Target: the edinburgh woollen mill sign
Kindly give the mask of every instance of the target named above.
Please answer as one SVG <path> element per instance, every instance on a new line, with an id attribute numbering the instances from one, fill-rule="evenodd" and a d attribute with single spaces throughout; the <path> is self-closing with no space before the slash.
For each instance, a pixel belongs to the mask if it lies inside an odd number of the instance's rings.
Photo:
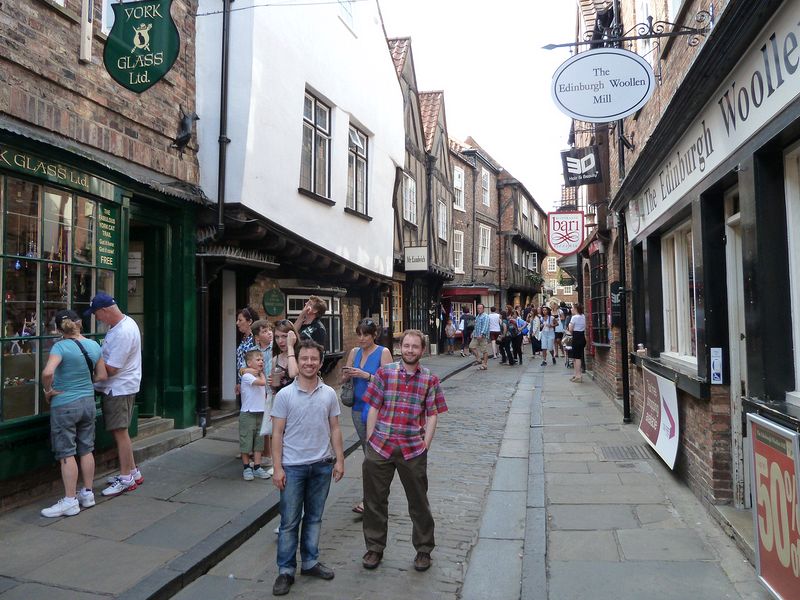
<path id="1" fill-rule="evenodd" d="M 583 244 L 585 227 L 584 222 L 584 213 L 580 211 L 564 211 L 562 212 L 552 212 L 548 213 L 548 243 L 550 247 L 556 254 L 567 255 L 573 254 L 578 251 Z"/>
<path id="2" fill-rule="evenodd" d="M 114 24 L 108 36 L 104 50 L 104 64 L 111 77 L 121 85 L 136 93 L 144 92 L 160 80 L 172 67 L 178 55 L 180 47 L 179 33 L 170 13 L 172 0 L 145 0 L 136 2 L 115 2 L 111 4 L 114 12 Z"/>
<path id="3" fill-rule="evenodd" d="M 650 63 L 633 52 L 612 48 L 599 48 L 574 55 L 560 66 L 553 76 L 551 92 L 554 101 L 560 110 L 572 118 L 587 122 L 608 122 L 624 118 L 640 109 L 650 99 L 655 87 L 654 77 Z"/>

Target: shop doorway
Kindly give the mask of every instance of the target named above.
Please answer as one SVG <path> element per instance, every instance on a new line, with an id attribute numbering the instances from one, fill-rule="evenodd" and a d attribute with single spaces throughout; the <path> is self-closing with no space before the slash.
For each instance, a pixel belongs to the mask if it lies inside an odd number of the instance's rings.
<path id="1" fill-rule="evenodd" d="M 141 219 L 136 215 L 131 219 L 127 262 L 128 266 L 127 293 L 127 314 L 134 319 L 139 327 L 142 339 L 142 379 L 141 388 L 136 400 L 140 417 L 150 417 L 160 415 L 164 410 L 163 386 L 164 379 L 163 368 L 164 362 L 164 305 L 167 287 L 164 277 L 165 263 L 165 244 L 166 232 L 164 226 Z"/>
<path id="2" fill-rule="evenodd" d="M 726 224 L 726 253 L 730 362 L 730 386 L 734 503 L 737 508 L 750 508 L 750 473 L 748 440 L 743 436 L 742 413 L 742 398 L 748 395 L 747 366 L 747 343 L 745 325 L 745 313 L 741 219 L 738 188 L 734 187 L 727 191 L 724 196 Z"/>

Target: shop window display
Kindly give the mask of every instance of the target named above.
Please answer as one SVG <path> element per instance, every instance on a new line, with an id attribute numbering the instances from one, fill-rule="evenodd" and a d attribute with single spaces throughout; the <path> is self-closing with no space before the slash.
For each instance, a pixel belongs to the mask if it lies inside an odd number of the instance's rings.
<path id="1" fill-rule="evenodd" d="M 76 195 L 72 192 L 0 175 L 0 228 L 4 239 L 0 270 L 2 277 L 0 284 L 3 299 L 0 374 L 2 393 L 0 397 L 0 422 L 39 414 L 48 410 L 39 383 L 40 372 L 47 360 L 50 349 L 58 338 L 54 321 L 55 312 L 69 307 L 81 314 L 88 308 L 91 297 L 99 290 L 114 294 L 114 270 L 96 268 L 96 227 L 98 204 L 95 200 Z M 91 322 L 87 319 L 83 329 L 91 336 Z"/>

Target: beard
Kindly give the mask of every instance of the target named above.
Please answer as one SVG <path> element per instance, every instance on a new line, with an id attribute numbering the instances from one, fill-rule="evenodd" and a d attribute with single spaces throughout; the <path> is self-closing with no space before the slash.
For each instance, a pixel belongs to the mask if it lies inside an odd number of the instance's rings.
<path id="1" fill-rule="evenodd" d="M 414 366 L 418 364 L 421 358 L 421 354 L 415 354 L 403 353 L 402 356 L 403 362 L 409 365 Z"/>

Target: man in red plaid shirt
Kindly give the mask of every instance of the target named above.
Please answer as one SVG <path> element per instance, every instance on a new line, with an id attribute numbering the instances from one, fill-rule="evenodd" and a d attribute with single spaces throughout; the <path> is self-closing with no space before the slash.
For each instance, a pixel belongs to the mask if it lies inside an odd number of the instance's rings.
<path id="1" fill-rule="evenodd" d="M 427 456 L 435 431 L 439 414 L 448 411 L 440 386 L 439 379 L 419 363 L 425 348 L 424 334 L 417 330 L 405 330 L 401 342 L 402 361 L 383 366 L 376 372 L 362 399 L 370 406 L 366 427 L 366 454 L 362 469 L 364 492 L 363 530 L 367 551 L 363 558 L 363 567 L 373 570 L 380 564 L 386 544 L 388 523 L 388 498 L 395 471 L 399 472 L 408 503 L 412 526 L 412 542 L 417 552 L 414 562 L 415 570 L 426 571 L 431 565 L 431 552 L 434 547 L 434 523 L 427 496 Z"/>

